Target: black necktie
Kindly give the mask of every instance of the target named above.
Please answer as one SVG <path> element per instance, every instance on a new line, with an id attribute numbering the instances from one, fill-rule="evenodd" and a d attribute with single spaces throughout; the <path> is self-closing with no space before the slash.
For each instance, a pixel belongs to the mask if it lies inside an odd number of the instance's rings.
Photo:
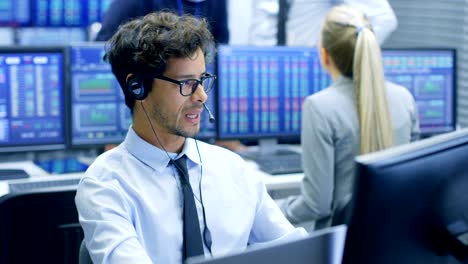
<path id="1" fill-rule="evenodd" d="M 176 160 L 173 160 L 173 165 L 174 164 L 178 172 L 181 185 L 183 192 L 184 200 L 183 223 L 183 259 L 185 259 L 194 256 L 203 255 L 204 253 L 203 245 L 201 235 L 197 211 L 195 203 L 194 196 L 189 180 L 187 167 L 186 162 L 186 157 L 185 155 L 180 158 Z"/>
<path id="2" fill-rule="evenodd" d="M 288 18 L 289 7 L 288 0 L 278 0 L 279 6 L 278 18 L 277 25 L 277 45 L 286 45 L 287 41 L 286 30 L 286 25 Z"/>

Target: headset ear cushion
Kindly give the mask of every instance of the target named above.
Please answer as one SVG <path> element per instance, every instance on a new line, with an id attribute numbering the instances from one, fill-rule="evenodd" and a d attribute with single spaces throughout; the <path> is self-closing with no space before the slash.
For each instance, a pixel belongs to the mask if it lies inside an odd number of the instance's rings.
<path id="1" fill-rule="evenodd" d="M 130 94 L 137 100 L 143 100 L 146 98 L 147 94 L 144 87 L 143 82 L 141 78 L 137 76 L 132 76 L 127 82 L 127 88 Z"/>

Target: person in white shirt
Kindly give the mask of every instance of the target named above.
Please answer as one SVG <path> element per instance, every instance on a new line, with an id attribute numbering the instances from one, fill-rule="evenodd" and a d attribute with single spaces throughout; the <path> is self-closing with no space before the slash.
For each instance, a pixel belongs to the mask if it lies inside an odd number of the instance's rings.
<path id="1" fill-rule="evenodd" d="M 99 156 L 86 172 L 78 187 L 75 200 L 84 232 L 86 246 L 94 263 L 181 263 L 187 258 L 198 254 L 216 256 L 244 249 L 248 246 L 273 243 L 306 236 L 306 230 L 292 226 L 268 194 L 262 179 L 249 170 L 242 158 L 228 150 L 193 139 L 200 127 L 200 116 L 216 76 L 206 72 L 205 60 L 211 58 L 214 42 L 205 20 L 189 15 L 178 16 L 168 11 L 149 14 L 123 24 L 109 41 L 105 56 L 124 93 L 127 105 L 132 113 L 133 122 L 123 143 Z M 198 244 L 195 254 L 189 247 L 195 239 Z M 196 224 L 186 225 L 189 213 Z M 186 160 L 186 171 L 183 164 L 179 160 Z"/>
<path id="2" fill-rule="evenodd" d="M 348 4 L 364 12 L 369 19 L 379 42 L 381 45 L 385 40 L 397 27 L 397 19 L 390 5 L 387 0 L 286 0 L 289 7 L 287 12 L 286 31 L 286 45 L 293 46 L 317 46 L 320 33 L 320 29 L 324 18 L 329 9 L 339 4 L 344 3 Z M 277 41 L 278 13 L 278 0 L 255 0 L 253 3 L 253 12 L 252 21 L 249 33 L 249 43 L 255 45 L 276 45 Z"/>

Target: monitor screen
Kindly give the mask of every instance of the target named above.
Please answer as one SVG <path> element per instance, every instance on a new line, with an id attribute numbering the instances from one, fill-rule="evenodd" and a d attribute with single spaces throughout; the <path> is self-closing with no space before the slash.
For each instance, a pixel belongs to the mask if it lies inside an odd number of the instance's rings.
<path id="1" fill-rule="evenodd" d="M 102 21 L 104 16 L 112 1 L 113 0 L 87 0 L 87 14 L 88 18 L 87 19 L 89 24 L 96 22 L 100 22 Z"/>
<path id="2" fill-rule="evenodd" d="M 35 14 L 31 22 L 32 26 L 45 27 L 86 27 L 95 22 L 101 22 L 105 13 L 113 0 L 31 0 L 31 14 Z"/>
<path id="3" fill-rule="evenodd" d="M 130 111 L 126 105 L 123 93 L 120 86 L 111 71 L 111 67 L 107 62 L 103 61 L 104 49 L 104 42 L 84 42 L 82 43 L 75 43 L 70 46 L 70 58 L 71 90 L 70 95 L 71 119 L 71 140 L 70 142 L 72 146 L 86 145 L 101 145 L 119 143 L 123 140 L 132 121 Z"/>
<path id="4" fill-rule="evenodd" d="M 2 0 L 0 3 L 0 26 L 15 26 L 28 25 L 30 22 L 30 0 Z"/>
<path id="5" fill-rule="evenodd" d="M 10 48 L 0 47 L 0 152 L 31 151 L 38 150 L 61 149 L 65 147 L 65 89 L 65 51 L 61 48 L 45 48 L 41 47 L 17 48 Z"/>
<path id="6" fill-rule="evenodd" d="M 387 80 L 400 84 L 410 90 L 414 97 L 418 108 L 420 126 L 422 134 L 426 136 L 448 132 L 455 130 L 456 126 L 456 92 L 455 88 L 456 84 L 456 58 L 454 49 L 387 49 L 383 51 L 385 75 Z"/>
<path id="7" fill-rule="evenodd" d="M 70 26 L 75 27 L 87 26 L 87 22 L 85 18 L 86 12 L 86 1 L 76 0 L 31 0 L 31 14 L 34 14 L 32 21 L 32 26 L 47 27 L 51 26 L 60 27 L 66 27 Z"/>
<path id="8" fill-rule="evenodd" d="M 437 136 L 384 151 L 357 157 L 357 171 L 351 217 L 346 239 L 343 263 L 468 263 L 468 166 L 468 130 L 462 130 Z"/>
<path id="9" fill-rule="evenodd" d="M 291 136 L 300 137 L 302 103 L 305 97 L 323 89 L 331 84 L 331 79 L 321 66 L 316 49 L 299 47 L 220 46 L 218 50 L 218 114 L 218 137 L 223 139 L 232 138 L 274 138 Z M 404 86 L 413 94 L 418 108 L 421 130 L 423 137 L 455 130 L 456 124 L 455 106 L 456 102 L 456 56 L 454 49 L 389 49 L 383 50 L 383 60 L 386 79 Z"/>
<path id="10" fill-rule="evenodd" d="M 256 138 L 300 137 L 301 123 L 301 113 L 302 103 L 305 97 L 324 88 L 330 83 L 330 79 L 321 67 L 316 49 L 308 47 L 289 47 L 219 46 L 218 52 L 218 137 L 223 139 L 232 138 Z"/>
<path id="11" fill-rule="evenodd" d="M 25 46 L 34 46 L 57 45 L 68 45 L 73 42 L 83 41 L 87 40 L 87 31 L 83 28 L 44 28 L 37 27 L 33 28 L 19 28 L 17 31 L 19 44 Z"/>

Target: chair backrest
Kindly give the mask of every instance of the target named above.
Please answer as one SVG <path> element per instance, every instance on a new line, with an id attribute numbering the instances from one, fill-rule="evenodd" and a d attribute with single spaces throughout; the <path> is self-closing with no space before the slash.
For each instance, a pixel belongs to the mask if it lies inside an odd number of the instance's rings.
<path id="1" fill-rule="evenodd" d="M 83 238 L 83 233 L 78 221 L 78 214 L 75 206 L 74 199 L 76 192 L 76 188 L 66 188 L 55 189 L 44 189 L 21 193 L 10 193 L 0 197 L 0 263 L 61 263 L 73 264 L 77 263 L 79 246 Z"/>
<path id="2" fill-rule="evenodd" d="M 82 242 L 80 246 L 79 253 L 79 260 L 78 264 L 93 264 L 93 263 L 90 256 L 84 240 L 82 240 Z"/>

